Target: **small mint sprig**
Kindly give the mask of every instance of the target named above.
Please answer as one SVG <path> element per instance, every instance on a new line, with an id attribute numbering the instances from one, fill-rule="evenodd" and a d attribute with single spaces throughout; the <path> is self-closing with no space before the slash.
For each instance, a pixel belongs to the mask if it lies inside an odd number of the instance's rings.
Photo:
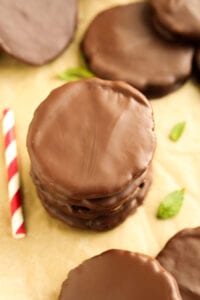
<path id="1" fill-rule="evenodd" d="M 160 219 L 168 219 L 176 216 L 179 212 L 182 206 L 184 198 L 185 190 L 186 189 L 180 189 L 182 190 L 177 190 L 167 195 L 160 204 L 157 213 L 157 218 Z"/>
<path id="2" fill-rule="evenodd" d="M 64 81 L 74 81 L 86 78 L 91 78 L 95 76 L 91 71 L 84 67 L 76 67 L 74 68 L 70 68 L 65 71 L 62 72 L 58 74 L 58 78 Z"/>
<path id="3" fill-rule="evenodd" d="M 183 133 L 186 125 L 186 122 L 179 122 L 181 123 L 177 123 L 171 130 L 169 134 L 169 137 L 171 141 L 175 142 L 179 140 Z"/>

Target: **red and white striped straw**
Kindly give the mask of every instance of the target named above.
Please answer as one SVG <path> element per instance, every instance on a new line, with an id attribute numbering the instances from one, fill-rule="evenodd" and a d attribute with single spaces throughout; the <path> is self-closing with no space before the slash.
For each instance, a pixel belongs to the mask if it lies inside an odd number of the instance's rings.
<path id="1" fill-rule="evenodd" d="M 5 159 L 7 171 L 8 181 L 8 192 L 10 204 L 11 216 L 11 221 L 12 233 L 14 238 L 22 238 L 26 235 L 25 231 L 24 220 L 22 210 L 20 192 L 20 179 L 18 166 L 17 155 L 17 149 L 15 133 L 15 124 L 13 111 L 10 109 L 5 109 L 3 112 L 3 129 L 5 148 Z"/>

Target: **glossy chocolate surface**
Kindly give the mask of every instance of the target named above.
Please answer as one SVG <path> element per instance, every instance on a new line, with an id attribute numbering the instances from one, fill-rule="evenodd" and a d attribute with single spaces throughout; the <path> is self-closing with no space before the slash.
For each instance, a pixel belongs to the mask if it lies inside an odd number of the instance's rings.
<path id="1" fill-rule="evenodd" d="M 26 0 L 0 0 L 0 46 L 4 51 L 18 59 L 33 65 L 41 65 L 46 63 L 58 56 L 67 46 L 71 40 L 74 34 L 76 24 L 77 6 L 76 0 Z"/>
<path id="2" fill-rule="evenodd" d="M 176 0 L 178 1 L 170 0 L 150 0 L 150 2 L 154 11 L 154 15 L 155 21 L 159 25 L 160 29 L 163 28 L 163 32 L 166 37 L 164 31 L 165 31 L 172 35 L 175 38 L 180 38 L 191 41 L 195 41 L 200 42 L 200 0 Z"/>
<path id="3" fill-rule="evenodd" d="M 114 82 L 97 79 L 90 79 L 77 82 L 69 83 L 53 91 L 43 103 L 37 109 L 29 129 L 27 144 L 33 170 L 47 191 L 53 193 L 59 193 L 74 199 L 93 199 L 110 196 L 121 192 L 145 172 L 151 162 L 155 147 L 154 125 L 151 106 L 144 96 L 130 86 L 122 82 Z"/>
<path id="4" fill-rule="evenodd" d="M 178 284 L 183 300 L 200 300 L 200 227 L 196 228 L 183 230 L 170 239 L 164 248 L 159 254 L 157 258 L 161 265 L 174 276 Z"/>
<path id="5" fill-rule="evenodd" d="M 56 218 L 73 227 L 89 230 L 100 231 L 104 231 L 112 229 L 120 224 L 130 215 L 134 213 L 139 206 L 143 203 L 144 199 L 148 192 L 152 181 L 151 174 L 148 174 L 148 176 L 144 181 L 141 187 L 138 187 L 135 192 L 130 194 L 125 200 L 119 198 L 118 202 L 118 206 L 114 208 L 108 208 L 103 211 L 100 211 L 98 205 L 94 208 L 91 209 L 86 206 L 84 206 L 85 202 L 74 205 L 70 205 L 67 198 L 65 203 L 61 203 L 58 197 L 50 194 L 40 189 L 36 184 L 36 189 L 42 203 L 45 209 L 49 212 L 51 216 Z M 96 202 L 94 198 L 92 202 Z"/>
<path id="6" fill-rule="evenodd" d="M 193 48 L 185 45 L 172 42 L 165 39 L 153 29 L 152 18 L 152 11 L 148 2 L 139 2 L 115 7 L 102 12 L 92 21 L 83 39 L 82 46 L 85 56 L 92 71 L 99 76 L 106 79 L 119 80 L 124 80 L 144 93 L 147 97 L 158 97 L 169 93 L 178 88 L 186 79 L 191 73 L 193 53 Z"/>
<path id="7" fill-rule="evenodd" d="M 142 254 L 137 254 L 132 252 L 120 250 L 110 250 L 88 260 L 87 260 L 69 273 L 68 278 L 63 284 L 59 300 L 75 300 L 79 299 L 84 300 L 120 300 L 124 299 L 129 300 L 181 300 L 177 285 L 173 277 L 166 271 L 162 268 L 156 260 Z"/>

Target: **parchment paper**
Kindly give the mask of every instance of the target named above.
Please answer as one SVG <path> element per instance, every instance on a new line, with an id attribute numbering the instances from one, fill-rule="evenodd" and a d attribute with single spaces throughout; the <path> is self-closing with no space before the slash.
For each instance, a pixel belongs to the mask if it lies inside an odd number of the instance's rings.
<path id="1" fill-rule="evenodd" d="M 78 45 L 84 31 L 92 18 L 100 11 L 113 5 L 127 3 L 132 1 L 114 0 L 79 0 L 79 18 L 78 31 L 73 44 L 54 62 L 42 67 L 31 67 L 18 62 L 4 54 L 0 55 L 0 110 L 6 107 L 11 107 L 15 113 L 20 168 L 22 179 L 27 235 L 25 239 L 15 241 L 11 235 L 9 206 L 7 192 L 2 133 L 0 135 L 0 300 L 53 300 L 57 299 L 62 282 L 66 277 L 69 270 L 74 267 L 85 259 L 111 248 L 122 248 L 152 255 L 156 255 L 163 245 L 171 236 L 182 228 L 200 225 L 200 89 L 193 81 L 187 82 L 179 91 L 159 100 L 152 101 L 155 116 L 158 144 L 154 162 L 154 183 L 144 205 L 138 209 L 137 213 L 129 218 L 120 226 L 113 230 L 106 233 L 94 233 L 73 229 L 50 217 L 43 208 L 37 196 L 29 174 L 30 164 L 25 145 L 27 129 L 32 117 L 34 110 L 53 88 L 63 84 L 63 82 L 56 79 L 56 74 L 70 67 L 77 66 L 79 62 Z M 165 195 L 178 188 L 186 188 L 186 194 L 183 207 L 178 216 L 171 220 L 165 221 L 156 220 L 155 214 L 159 203 Z M 187 121 L 186 129 L 181 139 L 176 144 L 169 141 L 168 134 L 172 126 L 181 121 Z"/>

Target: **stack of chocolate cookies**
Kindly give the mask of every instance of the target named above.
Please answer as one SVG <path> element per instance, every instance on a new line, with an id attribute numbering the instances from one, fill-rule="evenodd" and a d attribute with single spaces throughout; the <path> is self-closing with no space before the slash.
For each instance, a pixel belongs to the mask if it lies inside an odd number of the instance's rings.
<path id="1" fill-rule="evenodd" d="M 134 88 L 123 82 L 112 82 L 94 78 L 70 83 L 54 90 L 42 104 L 37 109 L 29 129 L 27 145 L 31 161 L 31 173 L 39 196 L 46 210 L 53 216 L 72 226 L 100 231 L 111 229 L 120 223 L 142 203 L 151 183 L 151 164 L 155 146 L 154 124 L 151 106 L 145 97 Z"/>

